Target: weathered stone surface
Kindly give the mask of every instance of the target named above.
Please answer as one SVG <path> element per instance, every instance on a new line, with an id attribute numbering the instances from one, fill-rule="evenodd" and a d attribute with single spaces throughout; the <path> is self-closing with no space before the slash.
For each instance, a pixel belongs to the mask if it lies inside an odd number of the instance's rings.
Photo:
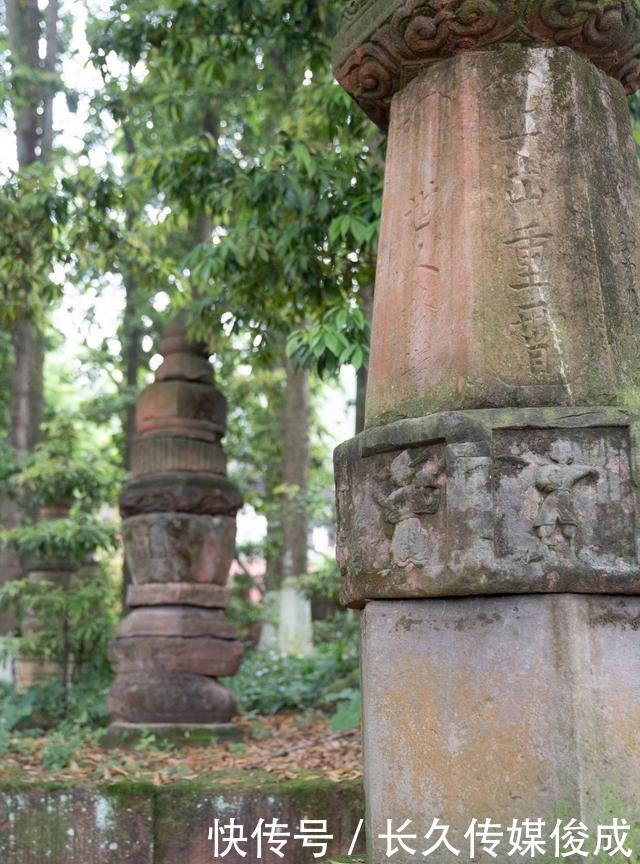
<path id="1" fill-rule="evenodd" d="M 95 789 L 78 786 L 52 788 L 21 784 L 15 788 L 8 787 L 0 788 L 0 860 L 5 864 L 127 864 L 153 864 L 155 848 L 154 829 L 154 802 L 151 788 L 144 791 L 122 784 Z"/>
<path id="2" fill-rule="evenodd" d="M 135 608 L 120 622 L 116 639 L 111 643 L 110 652 L 117 674 L 109 696 L 110 709 L 118 719 L 135 723 L 225 723 L 236 710 L 232 694 L 210 679 L 220 675 L 235 675 L 244 651 L 236 629 L 216 608 L 226 606 L 229 597 L 225 587 L 235 552 L 236 512 L 242 505 L 242 496 L 226 476 L 226 462 L 220 441 L 225 432 L 226 401 L 215 385 L 206 345 L 188 341 L 185 312 L 178 314 L 163 333 L 158 348 L 165 359 L 156 372 L 155 383 L 145 389 L 137 400 L 136 435 L 132 455 L 132 477 L 122 491 L 120 504 L 125 555 L 133 583 L 128 590 L 128 600 Z"/>
<path id="3" fill-rule="evenodd" d="M 13 660 L 13 676 L 16 693 L 25 694 L 31 687 L 44 684 L 53 680 L 64 681 L 64 670 L 61 664 L 55 661 L 32 659 L 24 659 L 16 656 Z M 27 634 L 37 628 L 37 626 L 25 629 L 23 633 Z"/>
<path id="4" fill-rule="evenodd" d="M 445 412 L 372 429 L 335 450 L 335 462 L 339 527 L 337 545 L 345 602 L 359 607 L 366 599 L 541 592 L 640 593 L 640 567 L 638 561 L 638 490 L 633 475 L 638 459 L 637 417 L 633 412 L 619 409 L 564 409 Z"/>
<path id="5" fill-rule="evenodd" d="M 466 54 L 437 64 L 405 87 L 394 99 L 387 161 L 367 397 L 367 426 L 438 410 L 506 406 L 624 404 L 630 389 L 640 384 L 640 357 L 635 326 L 639 308 L 636 273 L 640 270 L 639 223 L 640 177 L 623 88 L 568 48 L 531 50 L 507 45 L 499 50 Z"/>
<path id="6" fill-rule="evenodd" d="M 296 834 L 300 819 L 326 819 L 334 839 L 329 842 L 328 855 L 333 857 L 347 851 L 363 814 L 363 793 L 360 783 L 336 783 L 318 781 L 266 784 L 260 775 L 249 775 L 244 784 L 231 787 L 226 783 L 180 782 L 158 787 L 150 783 L 115 782 L 95 788 L 83 788 L 73 784 L 60 784 L 58 789 L 22 784 L 0 788 L 0 860 L 5 864 L 169 864 L 209 864 L 213 859 L 213 842 L 207 838 L 216 818 L 227 824 L 231 816 L 252 833 L 259 819 L 286 821 Z M 283 860 L 268 851 L 260 860 L 272 864 L 282 860 L 288 864 L 309 864 L 314 850 L 291 838 Z M 221 860 L 237 864 L 257 861 L 255 846 L 250 844 L 247 857 L 230 854 Z M 362 850 L 361 840 L 355 848 Z"/>
<path id="7" fill-rule="evenodd" d="M 199 356 L 186 350 L 167 354 L 163 362 L 156 371 L 154 376 L 156 381 L 175 380 L 197 381 L 203 383 L 213 383 L 213 369 L 206 356 Z"/>
<path id="8" fill-rule="evenodd" d="M 235 698 L 229 690 L 209 677 L 193 674 L 171 674 L 150 670 L 139 674 L 120 671 L 111 687 L 108 699 L 109 710 L 115 719 L 134 723 L 227 723 L 236 712 Z"/>
<path id="9" fill-rule="evenodd" d="M 218 609 L 226 608 L 229 602 L 229 590 L 218 585 L 178 582 L 171 582 L 165 583 L 153 582 L 148 584 L 130 585 L 127 590 L 126 603 L 128 607 L 171 605 L 175 604 Z"/>
<path id="10" fill-rule="evenodd" d="M 155 435 L 137 439 L 133 444 L 131 459 L 131 473 L 134 478 L 143 475 L 154 475 L 165 472 L 189 472 L 222 475 L 226 475 L 226 458 L 219 441 L 213 442 L 175 436 Z"/>
<path id="11" fill-rule="evenodd" d="M 24 560 L 22 569 L 24 573 L 30 574 L 32 572 L 41 574 L 54 571 L 69 573 L 76 569 L 76 565 L 64 558 L 55 558 L 45 559 L 26 556 Z M 42 575 L 37 578 L 48 578 Z"/>
<path id="12" fill-rule="evenodd" d="M 385 127 L 392 96 L 422 70 L 443 59 L 461 52 L 473 51 L 502 43 L 521 43 L 531 47 L 566 46 L 582 54 L 606 73 L 621 82 L 629 94 L 640 87 L 640 8 L 636 0 L 589 0 L 579 3 L 560 0 L 510 0 L 503 2 L 489 0 L 471 5 L 462 1 L 425 3 L 418 0 L 351 0 L 346 7 L 334 45 L 333 62 L 337 79 L 375 121 Z"/>
<path id="13" fill-rule="evenodd" d="M 559 819 L 581 821 L 595 833 L 596 826 L 610 824 L 612 817 L 625 818 L 633 826 L 629 846 L 640 849 L 637 808 L 640 793 L 640 653 L 637 646 L 640 623 L 640 597 L 549 595 L 542 596 L 370 602 L 362 614 L 362 651 L 365 781 L 368 814 L 369 862 L 383 862 L 387 844 L 377 836 L 385 832 L 388 818 L 397 829 L 409 818 L 418 837 L 415 857 L 400 849 L 393 859 L 401 864 L 416 860 L 428 845 L 422 838 L 436 817 L 451 828 L 447 839 L 462 853 L 457 859 L 443 847 L 437 852 L 439 864 L 469 859 L 469 844 L 464 835 L 472 819 L 489 819 L 508 828 L 514 819 L 544 819 L 547 839 Z M 514 861 L 505 838 L 495 861 Z"/>
<path id="14" fill-rule="evenodd" d="M 225 477 L 208 474 L 181 473 L 175 472 L 144 476 L 130 480 L 123 489 L 120 499 L 120 511 L 124 517 L 145 513 L 163 513 L 172 512 L 209 515 L 225 515 L 234 516 L 242 505 L 242 497 L 233 483 Z"/>
<path id="15" fill-rule="evenodd" d="M 139 435 L 158 432 L 172 433 L 210 440 L 215 440 L 215 436 L 223 434 L 226 420 L 226 400 L 219 390 L 210 384 L 185 380 L 163 380 L 154 383 L 145 388 L 139 396 L 136 409 L 136 428 Z"/>
<path id="16" fill-rule="evenodd" d="M 239 635 L 236 627 L 221 612 L 210 609 L 202 609 L 186 606 L 162 606 L 164 607 L 141 608 L 135 609 L 119 622 L 117 637 L 142 636 L 181 636 L 185 637 L 210 636 L 225 639 L 238 639 Z"/>
<path id="17" fill-rule="evenodd" d="M 149 674 L 153 671 L 162 671 L 169 674 L 187 673 L 211 677 L 221 677 L 234 675 L 238 670 L 243 654 L 243 646 L 241 642 L 228 639 L 208 637 L 171 637 L 149 636 L 140 637 L 117 638 L 110 644 L 109 655 L 116 668 L 119 675 L 130 672 L 143 674 Z"/>
<path id="18" fill-rule="evenodd" d="M 187 315 L 185 310 L 180 310 L 172 319 L 163 331 L 159 340 L 158 347 L 159 353 L 165 358 L 165 362 L 175 355 L 186 356 L 207 364 L 208 373 L 207 382 L 213 382 L 213 368 L 209 362 L 210 353 L 205 343 L 190 340 L 187 336 Z M 156 380 L 160 380 L 157 375 L 165 368 L 163 363 L 155 372 Z M 168 377 L 165 373 L 163 377 Z"/>
<path id="19" fill-rule="evenodd" d="M 360 784 L 294 781 L 289 784 L 275 784 L 263 787 L 258 783 L 253 783 L 250 788 L 233 789 L 228 786 L 194 789 L 175 785 L 162 789 L 158 797 L 157 822 L 158 838 L 156 864 L 174 864 L 177 860 L 192 864 L 210 864 L 214 859 L 214 842 L 209 839 L 209 829 L 229 823 L 230 818 L 245 826 L 248 843 L 238 845 L 247 855 L 243 857 L 233 848 L 220 860 L 234 864 L 265 862 L 269 864 L 308 864 L 316 860 L 313 856 L 319 849 L 303 846 L 303 841 L 292 836 L 299 832 L 300 819 L 326 820 L 329 834 L 334 835 L 328 842 L 327 852 L 330 857 L 346 854 L 357 831 L 358 823 L 363 814 L 362 790 Z M 248 839 L 262 818 L 264 827 L 275 820 L 288 825 L 289 837 L 280 858 L 264 842 L 260 859 L 255 840 Z M 363 834 L 361 830 L 354 851 L 361 852 Z M 219 850 L 219 855 L 224 849 L 225 843 Z"/>
<path id="20" fill-rule="evenodd" d="M 210 583 L 222 586 L 226 584 L 235 549 L 236 522 L 231 516 L 214 516 L 174 513 L 155 513 L 130 517 L 124 520 L 122 526 L 125 551 L 133 582 L 137 585 L 161 582 L 181 582 Z"/>

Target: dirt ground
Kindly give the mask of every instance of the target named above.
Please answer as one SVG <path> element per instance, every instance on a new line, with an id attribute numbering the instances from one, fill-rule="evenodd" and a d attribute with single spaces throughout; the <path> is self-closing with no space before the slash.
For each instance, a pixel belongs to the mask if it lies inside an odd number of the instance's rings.
<path id="1" fill-rule="evenodd" d="M 249 773 L 264 773 L 266 779 L 281 781 L 300 777 L 338 781 L 358 779 L 362 775 L 360 728 L 334 733 L 324 715 L 288 714 L 238 720 L 244 734 L 240 741 L 220 741 L 204 746 L 176 746 L 148 737 L 130 746 L 103 747 L 96 735 L 70 742 L 51 736 L 43 738 L 18 738 L 9 750 L 0 755 L 0 781 L 13 780 L 41 782 L 52 781 L 108 782 L 127 779 L 163 785 L 176 780 L 211 779 L 224 784 L 242 783 Z"/>

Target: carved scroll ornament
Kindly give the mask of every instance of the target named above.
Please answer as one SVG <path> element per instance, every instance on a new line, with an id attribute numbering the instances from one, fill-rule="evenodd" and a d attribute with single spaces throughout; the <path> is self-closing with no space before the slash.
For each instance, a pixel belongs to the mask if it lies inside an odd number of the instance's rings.
<path id="1" fill-rule="evenodd" d="M 603 71 L 621 82 L 628 94 L 640 88 L 640 3 L 636 0 L 504 0 L 430 0 L 353 0 L 346 7 L 334 53 L 335 77 L 379 126 L 386 127 L 392 96 L 423 69 L 439 60 L 463 51 L 477 50 L 503 43 L 523 44 L 540 47 L 567 46 L 586 57 Z"/>

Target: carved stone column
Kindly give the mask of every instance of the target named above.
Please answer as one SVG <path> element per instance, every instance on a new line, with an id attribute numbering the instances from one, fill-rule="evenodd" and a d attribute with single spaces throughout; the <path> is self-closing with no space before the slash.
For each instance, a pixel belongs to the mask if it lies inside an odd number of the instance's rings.
<path id="1" fill-rule="evenodd" d="M 640 572 L 638 557 L 638 400 L 640 380 L 640 178 L 625 96 L 639 85 L 640 5 L 636 2 L 525 0 L 469 2 L 465 0 L 355 0 L 348 4 L 335 47 L 335 76 L 389 136 L 375 300 L 365 432 L 336 450 L 338 549 L 346 603 L 361 609 L 365 760 L 369 864 L 387 861 L 387 819 L 398 829 L 408 818 L 417 857 L 434 843 L 423 839 L 436 817 L 450 826 L 449 841 L 462 852 L 459 860 L 443 846 L 436 861 L 468 860 L 471 842 L 464 836 L 473 819 L 501 822 L 506 834 L 496 860 L 510 861 L 507 831 L 513 820 L 543 819 L 551 861 L 556 819 L 575 818 L 594 830 L 614 817 L 635 820 L 640 794 Z M 417 860 L 397 843 L 396 863 Z"/>
<path id="2" fill-rule="evenodd" d="M 140 394 L 136 417 L 137 436 L 132 453 L 132 477 L 123 489 L 120 502 L 125 552 L 133 583 L 128 590 L 127 603 L 133 609 L 122 621 L 110 651 L 117 674 L 109 696 L 109 707 L 117 722 L 140 724 L 216 724 L 228 722 L 236 710 L 233 694 L 214 679 L 235 674 L 244 652 L 234 626 L 226 619 L 223 611 L 228 602 L 227 579 L 235 548 L 236 514 L 243 500 L 226 475 L 226 460 L 220 443 L 225 430 L 226 401 L 214 384 L 213 373 L 204 346 L 187 343 L 182 316 L 178 316 L 165 331 L 158 347 L 164 358 L 151 385 Z"/>

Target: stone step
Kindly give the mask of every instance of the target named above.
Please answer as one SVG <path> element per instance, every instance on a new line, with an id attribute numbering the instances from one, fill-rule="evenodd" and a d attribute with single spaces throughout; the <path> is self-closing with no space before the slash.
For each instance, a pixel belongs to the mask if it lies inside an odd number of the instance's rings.
<path id="1" fill-rule="evenodd" d="M 291 835 L 297 833 L 301 819 L 326 820 L 328 832 L 334 835 L 327 848 L 328 858 L 346 854 L 364 811 L 362 784 L 296 780 L 282 783 L 265 783 L 264 775 L 248 774 L 247 779 L 233 786 L 215 781 L 183 781 L 158 787 L 150 783 L 119 782 L 94 786 L 66 784 L 5 784 L 0 787 L 0 861 L 16 864 L 131 864 L 198 864 L 215 860 L 213 841 L 209 839 L 209 827 L 228 825 L 232 816 L 248 838 L 262 817 L 266 823 L 275 819 L 288 824 Z M 291 836 L 284 848 L 284 860 L 269 852 L 257 860 L 254 840 L 247 840 L 247 855 L 244 859 L 234 851 L 221 859 L 229 864 L 247 864 L 260 860 L 270 864 L 283 860 L 288 864 L 310 864 L 314 850 Z M 357 851 L 363 849 L 363 834 L 361 830 Z"/>

